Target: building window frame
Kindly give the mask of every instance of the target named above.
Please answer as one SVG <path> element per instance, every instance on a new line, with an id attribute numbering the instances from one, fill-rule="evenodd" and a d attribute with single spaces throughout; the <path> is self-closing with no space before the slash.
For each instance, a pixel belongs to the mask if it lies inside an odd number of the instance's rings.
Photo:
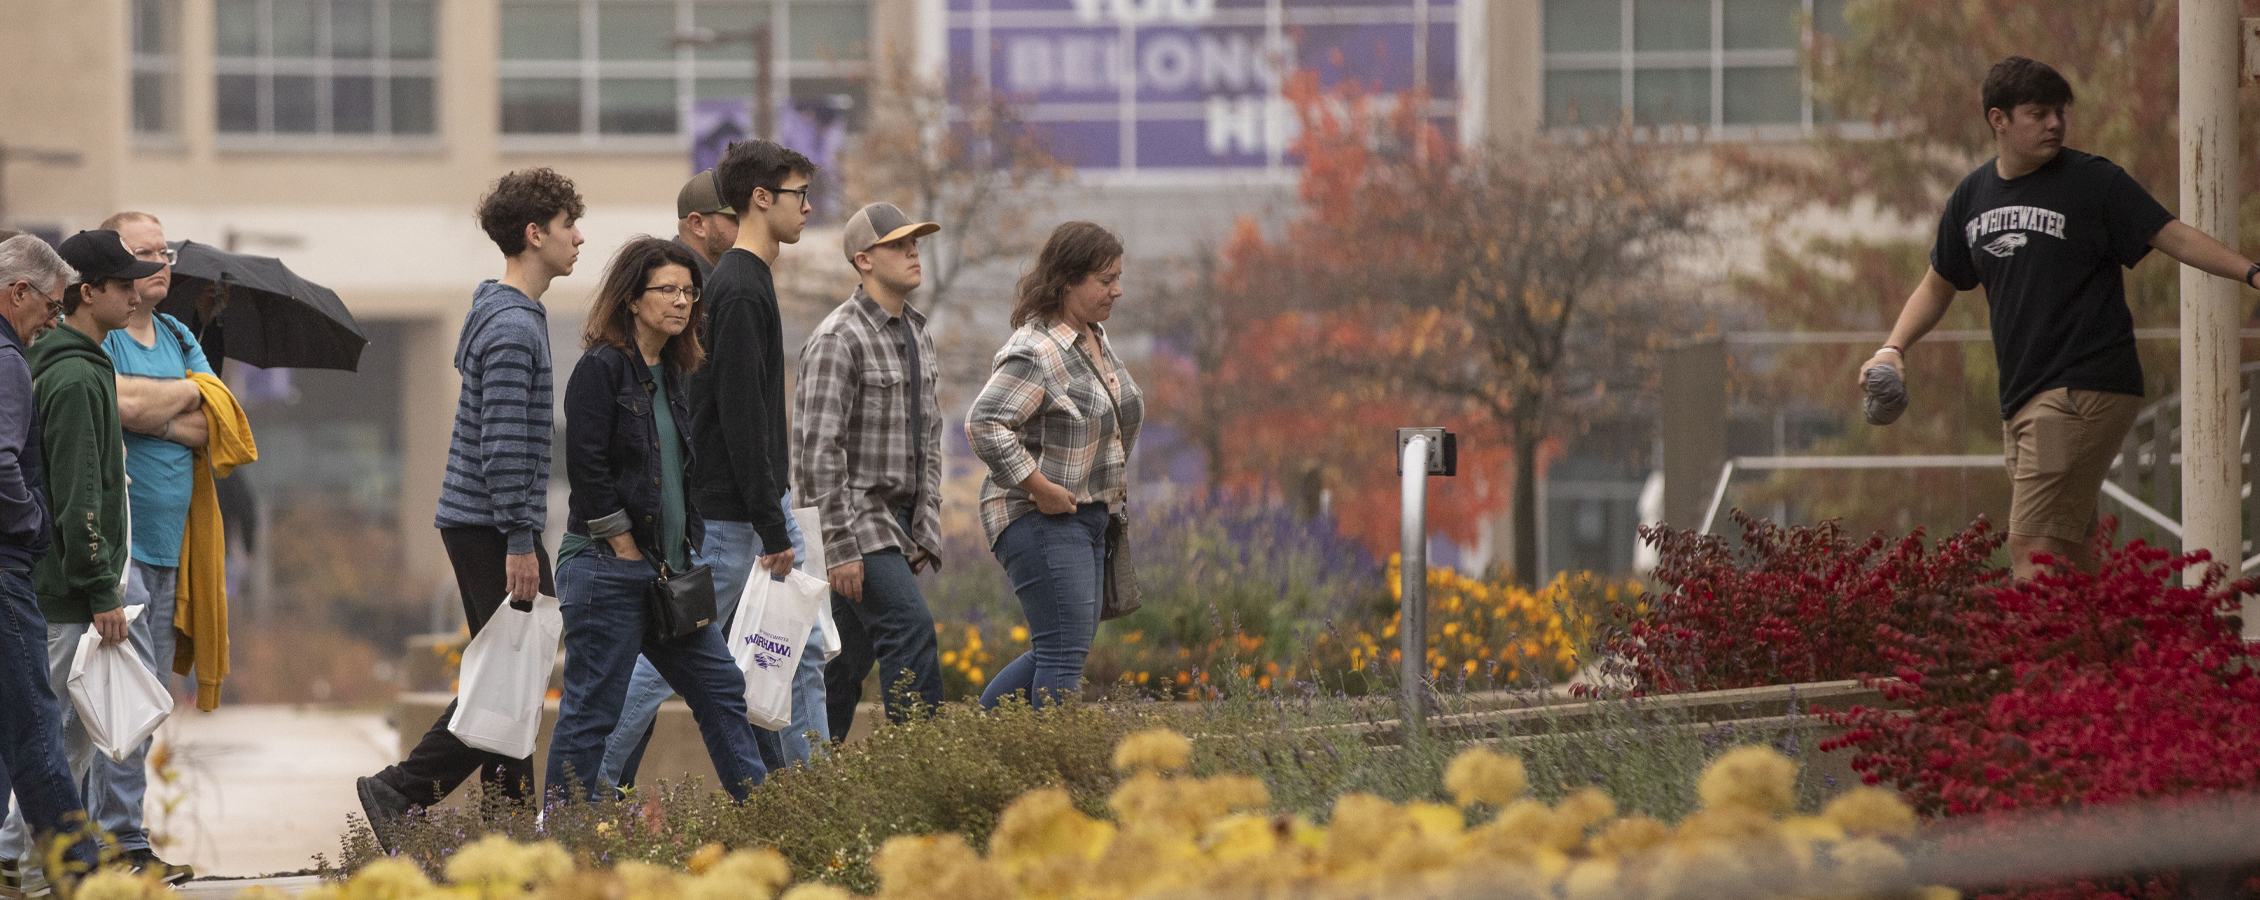
<path id="1" fill-rule="evenodd" d="M 600 20 L 603 8 L 628 6 L 671 7 L 676 32 L 697 28 L 699 7 L 765 5 L 771 48 L 771 106 L 780 111 L 793 101 L 794 82 L 861 80 L 869 73 L 874 0 L 541 0 L 506 0 L 503 6 L 555 6 L 576 8 L 579 47 L 577 59 L 511 59 L 497 52 L 496 130 L 504 151 L 597 150 L 607 152 L 681 152 L 689 146 L 691 109 L 704 81 L 755 81 L 754 64 L 739 53 L 701 55 L 701 47 L 676 46 L 670 58 L 628 60 L 603 58 Z M 638 133 L 604 129 L 603 83 L 623 79 L 669 80 L 673 83 L 675 128 L 668 132 Z M 864 54 L 830 59 L 793 59 L 792 19 L 795 8 L 860 6 L 864 11 Z M 510 81 L 574 81 L 579 127 L 560 131 L 511 130 L 506 118 Z"/>
<path id="2" fill-rule="evenodd" d="M 182 0 L 132 0 L 128 7 L 129 23 L 129 126 L 134 137 L 143 143 L 174 144 L 180 139 L 182 114 L 180 82 L 182 75 L 181 30 Z M 156 96 L 149 99 L 144 92 L 154 89 Z M 155 23 L 144 20 L 153 16 Z"/>
<path id="3" fill-rule="evenodd" d="M 1613 50 L 1556 51 L 1547 45 L 1547 3 L 1539 3 L 1541 52 L 1540 124 L 1544 131 L 1571 134 L 1617 125 L 1620 116 L 1630 114 L 1638 137 L 1662 140 L 1803 140 L 1822 128 L 1835 128 L 1847 136 L 1861 137 L 1877 130 L 1868 123 L 1838 123 L 1815 100 L 1811 73 L 1800 58 L 1800 48 L 1727 49 L 1726 9 L 1737 0 L 1707 0 L 1709 36 L 1706 49 L 1640 50 L 1636 37 L 1638 0 L 1610 0 L 1618 6 L 1617 47 Z M 1759 73 L 1787 68 L 1796 70 L 1799 112 L 1795 122 L 1728 122 L 1726 83 L 1731 73 Z M 1707 115 L 1698 120 L 1665 120 L 1641 115 L 1640 75 L 1663 75 L 1674 71 L 1707 73 Z M 1559 74 L 1606 73 L 1615 75 L 1618 106 L 1601 120 L 1589 116 L 1578 122 L 1559 121 L 1548 83 Z M 1803 24 L 1795 39 L 1808 46 L 1816 33 L 1834 31 L 1817 18 L 1824 4 L 1841 11 L 1842 0 L 1794 0 Z"/>
<path id="4" fill-rule="evenodd" d="M 363 58 L 336 55 L 336 18 L 331 0 L 311 0 L 315 47 L 310 55 L 281 57 L 275 53 L 275 0 L 243 0 L 256 5 L 256 48 L 250 56 L 228 54 L 221 45 L 225 38 L 215 26 L 213 53 L 215 140 L 221 149 L 427 149 L 438 144 L 441 113 L 440 20 L 444 0 L 366 0 L 371 10 L 369 53 Z M 313 124 L 310 130 L 277 128 L 276 79 L 309 77 L 313 85 Z M 393 54 L 393 18 L 396 7 L 422 5 L 430 28 L 429 55 L 422 58 L 396 58 Z M 337 130 L 337 88 L 341 78 L 370 80 L 370 130 Z M 428 130 L 400 131 L 392 90 L 404 79 L 421 79 L 429 85 Z M 230 130 L 221 112 L 230 101 L 225 82 L 248 77 L 252 79 L 255 128 Z M 215 24 L 222 12 L 214 5 Z"/>

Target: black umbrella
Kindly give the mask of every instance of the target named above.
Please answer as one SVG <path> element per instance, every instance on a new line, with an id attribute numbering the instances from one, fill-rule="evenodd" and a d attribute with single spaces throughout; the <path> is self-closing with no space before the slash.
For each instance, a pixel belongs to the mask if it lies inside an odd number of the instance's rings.
<path id="1" fill-rule="evenodd" d="M 367 340 L 336 292 L 300 277 L 275 258 L 233 253 L 188 240 L 172 243 L 179 256 L 172 269 L 172 286 L 158 310 L 188 323 L 198 334 L 210 358 L 223 356 L 263 368 L 290 367 L 355 371 Z"/>

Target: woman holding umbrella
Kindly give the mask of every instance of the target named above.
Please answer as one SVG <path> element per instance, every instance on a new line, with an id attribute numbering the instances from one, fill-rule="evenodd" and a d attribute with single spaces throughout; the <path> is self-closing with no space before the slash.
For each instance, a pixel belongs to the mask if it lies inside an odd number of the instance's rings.
<path id="1" fill-rule="evenodd" d="M 605 274 L 584 328 L 584 354 L 566 388 L 566 466 L 571 488 L 567 533 L 561 541 L 557 574 L 567 656 L 559 720 L 553 733 L 544 784 L 554 793 L 575 780 L 592 800 L 604 794 L 600 768 L 607 738 L 617 723 L 640 652 L 690 705 L 723 786 L 740 800 L 765 777 L 744 702 L 745 680 L 726 648 L 721 623 L 709 623 L 679 638 L 646 637 L 647 594 L 662 572 L 677 576 L 690 570 L 704 535 L 704 524 L 684 493 L 683 478 L 689 456 L 684 378 L 704 360 L 697 326 L 704 313 L 696 261 L 682 244 L 639 236 L 619 250 Z"/>

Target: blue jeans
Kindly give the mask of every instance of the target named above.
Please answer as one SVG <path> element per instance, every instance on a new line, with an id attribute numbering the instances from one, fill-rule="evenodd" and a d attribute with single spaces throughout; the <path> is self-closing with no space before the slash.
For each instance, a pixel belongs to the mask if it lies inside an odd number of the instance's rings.
<path id="1" fill-rule="evenodd" d="M 1031 649 L 1003 668 L 982 694 L 982 707 L 991 709 L 1009 694 L 1028 693 L 1032 705 L 1041 706 L 1079 695 L 1083 670 L 1099 621 L 1108 507 L 1103 503 L 1087 503 L 1068 514 L 1029 513 L 1009 524 L 996 542 L 995 553 L 1007 572 L 1028 622 Z"/>
<path id="2" fill-rule="evenodd" d="M 842 645 L 841 652 L 824 668 L 831 734 L 843 740 L 851 727 L 866 678 L 876 662 L 881 670 L 880 687 L 888 718 L 899 723 L 917 711 L 938 706 L 944 699 L 935 625 L 907 559 L 900 549 L 889 548 L 865 555 L 862 600 L 853 602 L 835 592 L 829 596 Z M 910 697 L 900 695 L 907 674 Z M 903 705 L 903 698 L 917 701 Z"/>
<path id="3" fill-rule="evenodd" d="M 793 684 L 793 722 L 785 734 L 755 726 L 755 736 L 766 764 L 772 771 L 806 761 L 813 750 L 807 734 L 815 731 L 819 742 L 827 739 L 822 654 L 804 653 Z M 660 706 L 673 693 L 647 661 L 638 661 L 618 727 L 607 740 L 603 771 L 613 784 L 632 785 Z M 727 634 L 748 577 L 764 547 L 749 523 L 709 520 L 702 560 L 712 567 L 717 591 L 717 621 Z M 782 501 L 787 507 L 788 533 L 797 554 L 803 546 L 802 536 L 790 513 L 790 493 Z M 817 640 L 821 626 L 812 627 L 810 642 Z"/>
<path id="4" fill-rule="evenodd" d="M 557 797 L 572 777 L 580 780 L 587 797 L 600 800 L 609 789 L 601 771 L 607 736 L 615 732 L 639 654 L 688 702 L 723 787 L 742 801 L 768 774 L 746 717 L 743 676 L 729 654 L 718 622 L 681 637 L 657 642 L 644 637 L 645 590 L 658 572 L 649 561 L 621 559 L 601 544 L 563 563 L 557 573 L 567 655 L 559 720 L 553 733 L 545 775 L 545 793 Z"/>
<path id="5" fill-rule="evenodd" d="M 10 817 L 12 843 L 0 847 L 0 857 L 30 861 L 37 857 L 27 838 L 77 829 L 86 816 L 64 737 L 66 728 L 72 726 L 53 686 L 50 627 L 44 620 L 26 570 L 0 569 L 0 721 L 7 725 L 0 729 L 0 784 L 11 791 L 18 807 Z M 73 847 L 72 858 L 92 865 L 96 845 L 84 840 Z M 75 651 L 76 633 L 70 636 Z"/>

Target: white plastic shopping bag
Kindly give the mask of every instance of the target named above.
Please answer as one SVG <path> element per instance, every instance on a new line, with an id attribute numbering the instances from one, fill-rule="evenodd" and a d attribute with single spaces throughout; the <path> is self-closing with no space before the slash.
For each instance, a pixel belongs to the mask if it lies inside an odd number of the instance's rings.
<path id="1" fill-rule="evenodd" d="M 803 538 L 804 549 L 795 567 L 822 581 L 829 583 L 828 568 L 818 512 L 816 507 L 802 507 L 791 510 Z M 826 663 L 839 654 L 843 646 L 834 617 L 828 592 L 820 602 L 817 624 L 820 630 L 820 649 Z"/>
<path id="2" fill-rule="evenodd" d="M 505 601 L 463 650 L 456 708 L 448 729 L 468 746 L 517 759 L 530 758 L 535 749 L 543 706 L 562 633 L 562 618 L 558 598 L 539 594 L 531 611 L 520 611 Z"/>
<path id="3" fill-rule="evenodd" d="M 746 700 L 749 722 L 773 731 L 790 727 L 792 716 L 792 681 L 806 642 L 817 617 L 817 608 L 828 600 L 828 583 L 796 569 L 782 579 L 758 568 L 752 572 L 736 613 L 730 637 L 731 654 L 746 677 Z"/>
<path id="4" fill-rule="evenodd" d="M 142 744 L 168 716 L 174 705 L 172 696 L 128 640 L 103 646 L 100 633 L 90 626 L 81 638 L 68 677 L 67 687 L 72 701 L 96 749 L 115 760 L 122 761 Z M 146 610 L 145 604 L 123 607 L 128 626 Z"/>

